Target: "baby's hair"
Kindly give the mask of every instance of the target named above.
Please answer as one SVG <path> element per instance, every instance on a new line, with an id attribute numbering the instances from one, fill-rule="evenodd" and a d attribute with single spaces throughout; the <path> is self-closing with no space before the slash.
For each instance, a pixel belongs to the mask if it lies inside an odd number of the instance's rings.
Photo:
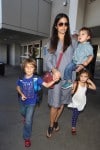
<path id="1" fill-rule="evenodd" d="M 25 59 L 22 63 L 22 68 L 24 71 L 26 64 L 31 64 L 35 69 L 36 71 L 37 64 L 36 66 L 36 61 L 35 60 L 31 58 L 29 58 Z"/>
<path id="2" fill-rule="evenodd" d="M 77 80 L 79 81 L 81 74 L 82 74 L 86 73 L 90 79 L 91 77 L 91 76 L 90 72 L 86 69 L 85 68 L 83 69 L 82 70 L 78 72 Z"/>
<path id="3" fill-rule="evenodd" d="M 88 35 L 89 37 L 90 35 L 90 39 L 87 41 L 90 41 L 91 43 L 92 33 L 90 29 L 91 28 L 85 27 L 83 27 L 79 30 L 82 31 L 86 31 Z"/>

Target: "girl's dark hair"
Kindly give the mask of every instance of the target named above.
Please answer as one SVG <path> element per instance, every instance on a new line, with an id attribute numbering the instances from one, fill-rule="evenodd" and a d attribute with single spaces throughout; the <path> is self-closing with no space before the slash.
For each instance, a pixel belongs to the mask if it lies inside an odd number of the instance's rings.
<path id="1" fill-rule="evenodd" d="M 71 43 L 70 30 L 69 23 L 69 19 L 67 15 L 63 13 L 61 13 L 57 15 L 54 21 L 53 27 L 52 28 L 52 32 L 50 42 L 50 52 L 55 52 L 57 48 L 57 45 L 59 40 L 58 36 L 58 32 L 56 28 L 58 21 L 62 18 L 66 18 L 68 23 L 68 28 L 65 34 L 64 39 L 63 52 L 64 52 Z"/>
<path id="2" fill-rule="evenodd" d="M 83 27 L 79 30 L 82 31 L 86 31 L 88 35 L 89 37 L 90 35 L 90 39 L 87 41 L 91 42 L 92 34 L 91 29 L 87 27 Z"/>
<path id="3" fill-rule="evenodd" d="M 90 72 L 86 69 L 85 68 L 83 69 L 82 70 L 78 72 L 77 77 L 77 81 L 79 81 L 80 77 L 81 74 L 86 73 L 90 79 L 91 77 L 91 76 Z"/>

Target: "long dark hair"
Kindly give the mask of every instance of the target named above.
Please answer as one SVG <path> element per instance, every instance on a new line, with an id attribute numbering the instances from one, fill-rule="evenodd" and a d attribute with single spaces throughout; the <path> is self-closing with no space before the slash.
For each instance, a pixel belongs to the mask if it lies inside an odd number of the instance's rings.
<path id="1" fill-rule="evenodd" d="M 52 29 L 52 33 L 50 41 L 50 52 L 55 52 L 56 51 L 59 38 L 58 37 L 58 32 L 56 28 L 58 21 L 62 18 L 66 18 L 68 22 L 68 28 L 66 32 L 64 37 L 63 52 L 64 52 L 71 43 L 70 30 L 69 23 L 69 19 L 67 15 L 63 13 L 61 13 L 57 15 L 54 21 L 54 23 Z"/>

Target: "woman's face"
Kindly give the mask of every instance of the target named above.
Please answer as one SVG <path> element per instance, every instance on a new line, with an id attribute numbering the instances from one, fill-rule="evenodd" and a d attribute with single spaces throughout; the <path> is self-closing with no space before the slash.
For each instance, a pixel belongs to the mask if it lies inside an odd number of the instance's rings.
<path id="1" fill-rule="evenodd" d="M 58 33 L 63 34 L 65 34 L 68 29 L 68 24 L 69 24 L 67 19 L 63 17 L 63 18 L 60 19 L 57 24 L 56 28 L 58 32 Z"/>

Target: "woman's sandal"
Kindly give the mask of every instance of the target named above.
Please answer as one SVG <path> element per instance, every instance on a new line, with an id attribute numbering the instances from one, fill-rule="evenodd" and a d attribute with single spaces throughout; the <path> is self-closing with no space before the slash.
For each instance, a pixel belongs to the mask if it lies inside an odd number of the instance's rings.
<path id="1" fill-rule="evenodd" d="M 72 128 L 71 133 L 73 134 L 71 135 L 76 135 L 76 128 Z"/>
<path id="2" fill-rule="evenodd" d="M 54 128 L 49 126 L 47 131 L 46 135 L 49 139 L 52 135 L 53 129 Z"/>
<path id="3" fill-rule="evenodd" d="M 58 124 L 58 122 L 54 122 L 53 128 L 55 132 L 56 130 L 56 132 L 60 130 L 60 128 Z"/>

